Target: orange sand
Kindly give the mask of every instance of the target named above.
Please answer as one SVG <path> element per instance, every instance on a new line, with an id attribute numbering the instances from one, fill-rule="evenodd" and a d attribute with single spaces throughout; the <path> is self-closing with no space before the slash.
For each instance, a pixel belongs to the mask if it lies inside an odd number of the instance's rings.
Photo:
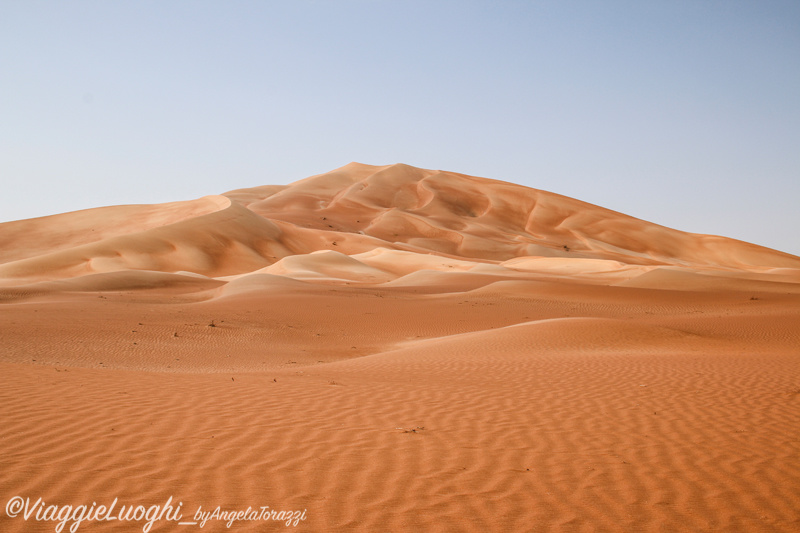
<path id="1" fill-rule="evenodd" d="M 56 524 L 7 517 L 5 504 L 16 495 L 63 505 L 119 502 L 146 506 L 180 500 L 187 520 L 198 507 L 306 509 L 306 519 L 290 529 L 313 532 L 719 531 L 800 532 L 800 257 L 721 237 L 683 233 L 558 195 L 497 181 L 398 165 L 379 167 L 354 164 L 286 186 L 266 186 L 170 205 L 109 207 L 0 224 L 0 406 L 0 532 L 53 531 Z M 86 522 L 78 531 L 141 531 L 142 523 Z M 238 522 L 229 531 L 281 531 L 283 522 Z M 199 531 L 198 527 L 162 522 L 151 531 Z M 202 530 L 225 531 L 225 523 L 209 523 Z"/>

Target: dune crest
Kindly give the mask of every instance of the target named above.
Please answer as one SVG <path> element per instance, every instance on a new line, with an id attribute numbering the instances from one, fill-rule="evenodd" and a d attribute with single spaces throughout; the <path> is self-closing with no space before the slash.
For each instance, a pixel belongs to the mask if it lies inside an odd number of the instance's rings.
<path id="1" fill-rule="evenodd" d="M 191 272 L 217 278 L 260 271 L 300 279 L 385 283 L 418 270 L 470 270 L 482 264 L 502 265 L 496 274 L 532 273 L 624 281 L 657 265 L 692 270 L 800 269 L 799 257 L 727 238 L 681 232 L 560 195 L 499 181 L 402 165 L 374 166 L 352 163 L 328 173 L 313 176 L 285 186 L 265 186 L 238 190 L 193 201 L 158 205 L 105 207 L 35 219 L 0 224 L 0 285 L 8 286 L 125 270 Z M 341 254 L 354 257 L 349 275 L 325 275 L 325 271 L 342 270 Z M 359 254 L 395 254 L 388 262 L 375 256 L 356 269 Z M 438 261 L 429 257 L 471 262 L 472 266 L 435 266 Z M 329 249 L 337 254 L 302 259 L 298 257 Z"/>

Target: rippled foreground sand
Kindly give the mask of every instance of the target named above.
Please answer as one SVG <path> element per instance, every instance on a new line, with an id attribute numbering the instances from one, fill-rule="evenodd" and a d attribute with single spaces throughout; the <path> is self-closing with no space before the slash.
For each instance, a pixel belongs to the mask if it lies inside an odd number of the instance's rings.
<path id="1" fill-rule="evenodd" d="M 196 509 L 306 511 L 294 531 L 497 531 L 693 531 L 800 532 L 800 258 L 734 240 L 679 232 L 568 198 L 507 183 L 398 165 L 381 167 L 353 164 L 288 186 L 267 186 L 169 205 L 108 207 L 0 225 L 0 504 L 0 532 L 53 531 L 59 522 L 8 517 L 7 504 L 15 495 L 56 505 L 160 505 L 181 502 L 182 521 L 192 521 Z M 79 531 L 141 531 L 146 521 L 80 523 Z M 288 528 L 281 520 L 233 522 L 229 531 L 280 531 Z M 200 527 L 162 519 L 151 531 L 200 531 Z M 209 521 L 201 531 L 225 531 L 225 522 Z"/>

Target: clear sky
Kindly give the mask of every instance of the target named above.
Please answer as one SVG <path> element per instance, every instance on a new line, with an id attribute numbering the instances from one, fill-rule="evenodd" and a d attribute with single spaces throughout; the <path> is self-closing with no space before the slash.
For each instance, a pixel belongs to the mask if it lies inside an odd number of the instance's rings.
<path id="1" fill-rule="evenodd" d="M 186 200 L 243 187 L 287 183 L 355 161 L 377 165 L 402 163 L 499 179 L 560 193 L 681 230 L 730 236 L 800 255 L 800 2 L 795 0 L 469 1 L 291 0 L 277 1 L 72 1 L 0 0 L 0 222 L 106 205 Z"/>

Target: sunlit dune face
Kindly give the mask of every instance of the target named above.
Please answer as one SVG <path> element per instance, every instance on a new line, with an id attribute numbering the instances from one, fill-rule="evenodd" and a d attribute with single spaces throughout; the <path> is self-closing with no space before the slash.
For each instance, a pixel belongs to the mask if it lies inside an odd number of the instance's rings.
<path id="1" fill-rule="evenodd" d="M 377 167 L 353 163 L 343 168 L 285 186 L 265 186 L 187 202 L 146 206 L 108 207 L 0 225 L 2 248 L 0 279 L 5 286 L 120 271 L 190 272 L 216 278 L 262 271 L 295 279 L 338 280 L 372 284 L 389 282 L 417 271 L 486 271 L 489 265 L 497 266 L 491 273 L 501 277 L 518 277 L 521 272 L 600 280 L 611 283 L 647 273 L 654 267 L 675 267 L 689 272 L 800 267 L 799 258 L 750 244 L 714 236 L 690 234 L 655 225 L 573 199 L 504 182 L 400 165 Z M 314 256 L 314 252 L 327 251 L 336 253 Z M 447 261 L 461 261 L 457 267 Z"/>

